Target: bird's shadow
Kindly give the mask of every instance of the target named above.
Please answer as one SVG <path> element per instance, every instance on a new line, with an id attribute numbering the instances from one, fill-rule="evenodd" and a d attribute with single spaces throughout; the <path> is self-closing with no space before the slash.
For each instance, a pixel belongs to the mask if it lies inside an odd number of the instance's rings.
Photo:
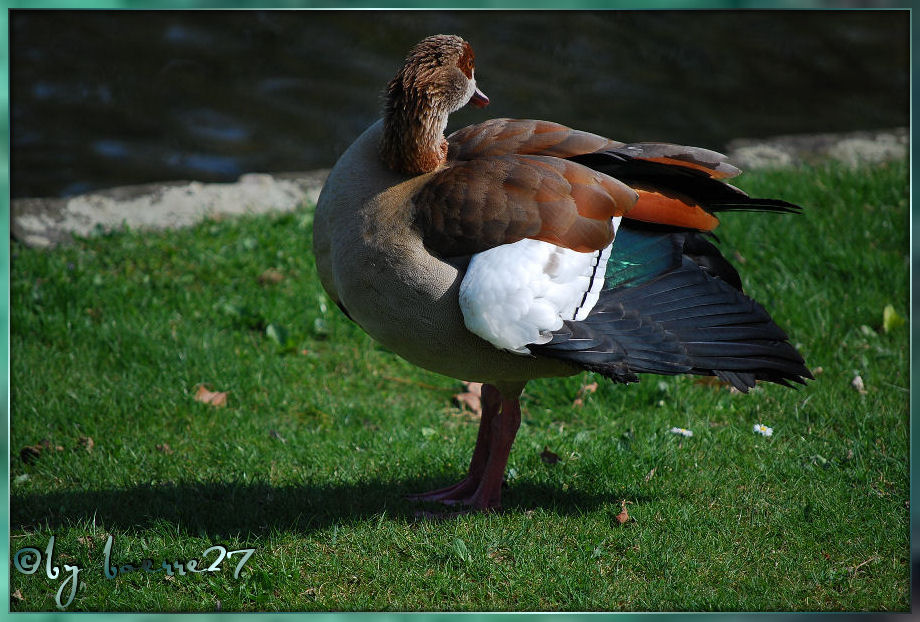
<path id="1" fill-rule="evenodd" d="M 12 494 L 11 499 L 10 532 L 99 524 L 110 530 L 143 531 L 166 522 L 176 531 L 198 536 L 247 539 L 281 531 L 308 533 L 333 525 L 346 524 L 384 515 L 408 521 L 456 517 L 457 509 L 434 504 L 418 504 L 405 499 L 408 494 L 439 487 L 450 482 L 450 475 L 399 481 L 371 480 L 353 483 L 315 485 L 275 486 L 268 483 L 181 483 L 95 490 Z M 504 492 L 502 512 L 511 513 L 540 509 L 560 515 L 575 514 L 608 506 L 611 519 L 619 512 L 621 498 L 642 504 L 654 498 L 637 490 L 611 490 L 607 491 L 563 490 L 553 484 L 517 482 Z"/>

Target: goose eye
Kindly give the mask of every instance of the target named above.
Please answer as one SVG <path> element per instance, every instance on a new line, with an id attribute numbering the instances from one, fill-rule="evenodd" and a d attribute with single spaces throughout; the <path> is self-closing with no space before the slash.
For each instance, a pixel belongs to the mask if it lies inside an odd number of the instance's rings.
<path id="1" fill-rule="evenodd" d="M 460 56 L 456 61 L 456 67 L 465 74 L 467 78 L 472 78 L 474 66 L 474 54 L 469 44 L 465 44 L 465 45 Z"/>

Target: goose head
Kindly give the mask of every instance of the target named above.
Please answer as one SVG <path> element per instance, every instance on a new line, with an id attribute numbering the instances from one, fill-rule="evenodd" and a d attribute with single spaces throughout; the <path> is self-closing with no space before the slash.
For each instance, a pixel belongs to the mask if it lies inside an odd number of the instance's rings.
<path id="1" fill-rule="evenodd" d="M 479 107 L 487 105 L 489 100 L 476 85 L 474 53 L 469 43 L 456 35 L 435 35 L 423 39 L 409 53 L 402 68 L 388 84 L 384 112 L 384 130 L 380 146 L 381 156 L 389 168 L 407 174 L 414 175 L 431 172 L 446 161 L 447 143 L 443 134 L 449 115 L 469 103 Z"/>

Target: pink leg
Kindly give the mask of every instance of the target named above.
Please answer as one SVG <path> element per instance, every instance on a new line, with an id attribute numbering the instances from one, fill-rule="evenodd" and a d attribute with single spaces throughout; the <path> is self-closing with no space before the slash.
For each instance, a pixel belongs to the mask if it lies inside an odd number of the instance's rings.
<path id="1" fill-rule="evenodd" d="M 447 504 L 455 504 L 460 503 L 482 509 L 496 508 L 500 506 L 501 484 L 513 440 L 520 425 L 520 407 L 517 397 L 513 399 L 505 399 L 496 387 L 485 383 L 482 389 L 483 413 L 475 447 L 467 476 L 457 484 L 425 493 L 410 496 L 410 500 L 423 501 L 437 501 Z"/>
<path id="2" fill-rule="evenodd" d="M 493 422 L 489 456 L 485 470 L 481 477 L 479 485 L 471 498 L 465 499 L 464 503 L 479 509 L 499 508 L 501 504 L 501 485 L 512 445 L 520 425 L 521 413 L 518 397 L 511 400 L 503 399 L 500 414 Z"/>
<path id="3" fill-rule="evenodd" d="M 487 463 L 489 452 L 492 423 L 499 413 L 501 406 L 501 396 L 493 385 L 484 384 L 481 392 L 482 406 L 482 414 L 476 443 L 467 476 L 459 482 L 443 488 L 421 493 L 409 495 L 407 498 L 414 501 L 441 501 L 447 503 L 456 502 L 471 494 L 476 490 Z"/>

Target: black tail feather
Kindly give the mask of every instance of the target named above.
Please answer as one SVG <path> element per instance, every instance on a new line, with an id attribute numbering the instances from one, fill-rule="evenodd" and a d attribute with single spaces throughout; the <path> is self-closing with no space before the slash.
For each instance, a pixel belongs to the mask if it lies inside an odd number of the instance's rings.
<path id="1" fill-rule="evenodd" d="M 713 178 L 705 171 L 631 157 L 617 151 L 605 151 L 574 156 L 569 159 L 609 175 L 637 189 L 663 190 L 683 194 L 711 212 L 744 210 L 751 211 L 791 213 L 801 213 L 801 207 L 780 199 L 753 198 L 734 186 Z"/>
<path id="2" fill-rule="evenodd" d="M 535 354 L 562 359 L 622 382 L 637 381 L 637 373 L 715 375 L 742 391 L 748 391 L 759 379 L 788 386 L 813 378 L 800 355 L 763 307 L 743 294 L 734 269 L 727 271 L 722 263 L 730 265 L 712 244 L 700 245 L 692 233 L 632 230 L 624 225 L 618 233 L 608 274 L 608 284 L 591 313 L 582 321 L 566 321 L 549 343 L 529 346 Z M 698 252 L 702 247 L 710 260 L 699 264 L 688 254 L 673 256 L 667 261 L 648 262 L 644 265 L 655 266 L 656 274 L 636 276 L 635 266 L 652 248 L 667 253 L 673 243 Z M 617 274 L 617 261 L 630 276 L 625 280 Z M 668 236 L 671 240 L 649 240 L 646 236 Z M 636 249 L 637 257 L 630 256 L 630 248 Z M 728 274 L 727 281 L 718 274 Z M 722 266 L 714 270 L 709 265 Z"/>

